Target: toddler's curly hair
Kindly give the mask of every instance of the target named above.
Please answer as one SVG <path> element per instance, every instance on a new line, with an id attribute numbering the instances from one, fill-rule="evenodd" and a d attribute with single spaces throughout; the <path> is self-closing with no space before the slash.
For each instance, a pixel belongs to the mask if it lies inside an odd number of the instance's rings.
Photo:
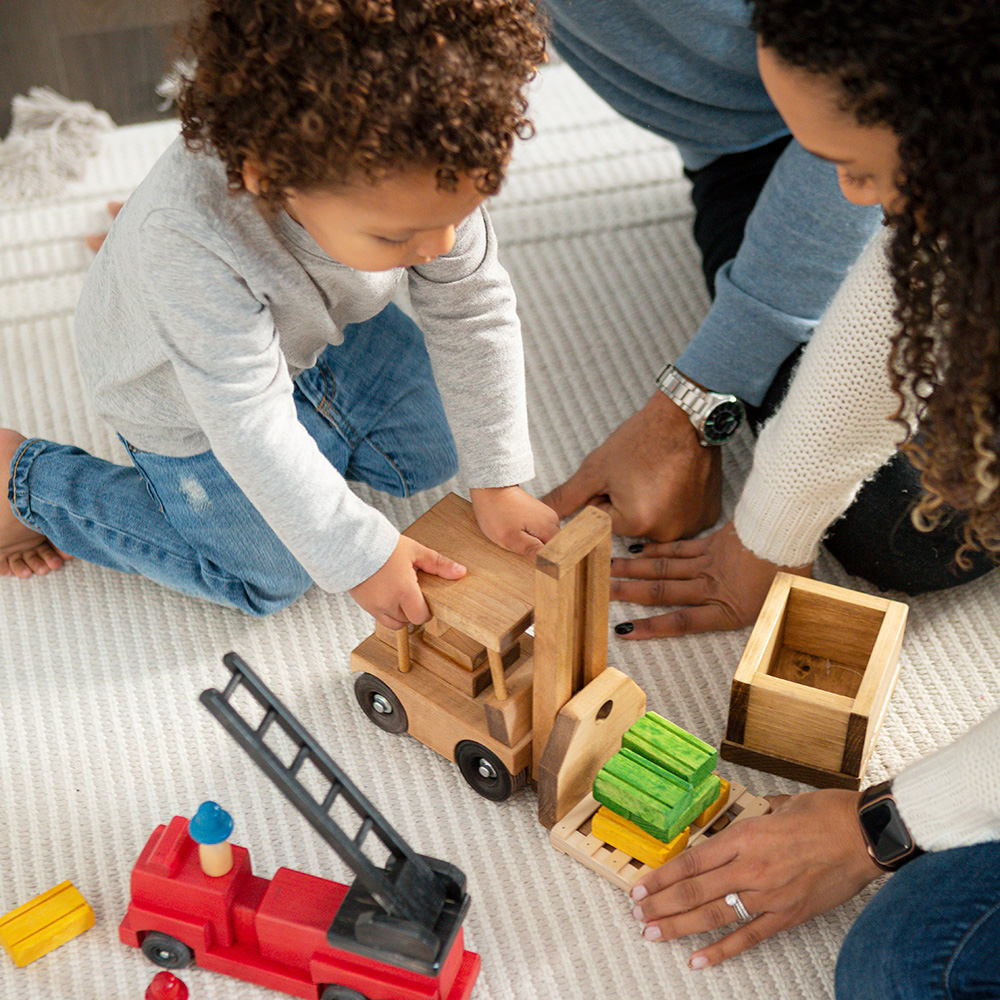
<path id="1" fill-rule="evenodd" d="M 441 188 L 451 190 L 460 174 L 471 175 L 482 194 L 495 194 L 502 183 L 514 140 L 532 134 L 524 88 L 545 58 L 545 30 L 535 0 L 207 0 L 188 28 L 186 40 L 195 65 L 183 79 L 178 100 L 183 136 L 190 149 L 211 148 L 225 163 L 231 190 L 244 189 L 243 166 L 250 161 L 260 172 L 260 197 L 273 206 L 280 205 L 288 189 L 303 191 L 337 187 L 361 178 L 373 182 L 409 167 L 434 169 Z"/>

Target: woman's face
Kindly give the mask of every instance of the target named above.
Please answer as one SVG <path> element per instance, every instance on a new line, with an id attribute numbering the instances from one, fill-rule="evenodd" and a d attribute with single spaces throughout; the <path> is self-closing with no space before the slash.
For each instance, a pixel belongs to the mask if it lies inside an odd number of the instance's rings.
<path id="1" fill-rule="evenodd" d="M 782 62 L 773 50 L 758 45 L 758 62 L 762 80 L 773 102 L 796 140 L 808 151 L 835 164 L 842 193 L 850 202 L 861 205 L 881 205 L 889 215 L 899 210 L 899 192 L 900 164 L 897 135 L 886 126 L 862 126 L 852 115 L 839 107 L 840 86 L 831 78 L 820 76 Z"/>

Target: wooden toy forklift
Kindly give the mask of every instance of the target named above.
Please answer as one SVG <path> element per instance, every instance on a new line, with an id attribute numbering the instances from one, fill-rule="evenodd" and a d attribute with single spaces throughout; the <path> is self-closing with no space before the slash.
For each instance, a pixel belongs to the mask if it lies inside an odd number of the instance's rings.
<path id="1" fill-rule="evenodd" d="M 408 733 L 457 764 L 471 787 L 489 799 L 502 800 L 527 783 L 537 788 L 539 820 L 550 831 L 553 845 L 627 890 L 650 866 L 594 836 L 590 822 L 600 806 L 591 793 L 596 774 L 621 747 L 623 734 L 645 713 L 646 694 L 631 678 L 607 665 L 611 527 L 607 513 L 587 507 L 541 549 L 534 564 L 489 542 L 478 529 L 469 503 L 451 494 L 415 522 L 405 534 L 463 563 L 469 572 L 457 582 L 421 574 L 421 584 L 433 618 L 420 628 L 395 631 L 379 627 L 352 652 L 357 700 L 372 722 L 391 733 Z M 734 783 L 725 810 L 698 836 L 708 836 L 728 823 L 768 811 L 768 804 Z"/>
<path id="2" fill-rule="evenodd" d="M 540 550 L 535 564 L 490 542 L 480 532 L 469 503 L 451 493 L 403 533 L 463 563 L 469 572 L 454 582 L 421 573 L 421 585 L 433 618 L 422 627 L 394 631 L 379 627 L 352 652 L 356 697 L 373 723 L 392 733 L 408 733 L 458 765 L 467 782 L 481 795 L 500 802 L 528 783 L 539 790 L 539 820 L 549 828 L 587 792 L 599 768 L 619 748 L 622 734 L 645 710 L 645 694 L 633 680 L 607 664 L 608 597 L 610 576 L 610 518 L 597 508 L 587 508 Z"/>

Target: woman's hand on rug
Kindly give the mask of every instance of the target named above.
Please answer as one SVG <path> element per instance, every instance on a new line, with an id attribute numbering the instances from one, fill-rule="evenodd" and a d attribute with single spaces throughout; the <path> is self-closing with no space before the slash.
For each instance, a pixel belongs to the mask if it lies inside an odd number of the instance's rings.
<path id="1" fill-rule="evenodd" d="M 540 548 L 559 531 L 559 517 L 551 507 L 533 497 L 518 486 L 508 487 L 470 489 L 470 495 L 477 522 L 485 535 L 497 544 L 510 551 L 533 558 Z"/>
<path id="2" fill-rule="evenodd" d="M 620 623 L 614 627 L 617 635 L 628 639 L 643 639 L 741 628 L 753 623 L 759 613 L 775 575 L 780 569 L 803 576 L 811 576 L 811 564 L 795 568 L 781 567 L 759 558 L 742 544 L 732 523 L 728 522 L 721 528 L 701 538 L 675 542 L 646 544 L 635 558 L 616 558 L 612 560 L 611 599 L 651 606 L 662 605 L 674 606 L 674 610 L 648 618 Z"/>
<path id="3" fill-rule="evenodd" d="M 702 447 L 686 413 L 658 389 L 644 407 L 624 422 L 584 460 L 572 477 L 543 498 L 563 518 L 590 504 L 610 513 L 614 533 L 630 537 L 642 537 L 665 541 L 689 537 L 717 522 L 721 509 L 721 448 Z"/>
<path id="4" fill-rule="evenodd" d="M 648 940 L 671 940 L 735 924 L 738 915 L 725 896 L 735 892 L 751 917 L 730 933 L 690 956 L 691 969 L 707 968 L 742 952 L 781 931 L 789 929 L 850 899 L 882 873 L 868 855 L 857 817 L 858 792 L 825 789 L 793 796 L 771 798 L 773 813 L 739 822 L 686 851 L 638 881 L 632 890 L 633 914 L 643 925 L 643 936 Z"/>

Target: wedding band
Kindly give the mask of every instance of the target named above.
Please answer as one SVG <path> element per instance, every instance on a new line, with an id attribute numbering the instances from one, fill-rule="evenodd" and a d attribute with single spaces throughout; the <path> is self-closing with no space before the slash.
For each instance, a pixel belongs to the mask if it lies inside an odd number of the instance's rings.
<path id="1" fill-rule="evenodd" d="M 733 908 L 739 921 L 744 922 L 751 920 L 752 916 L 747 909 L 740 898 L 739 894 L 735 892 L 731 892 L 725 896 L 725 903 Z"/>

